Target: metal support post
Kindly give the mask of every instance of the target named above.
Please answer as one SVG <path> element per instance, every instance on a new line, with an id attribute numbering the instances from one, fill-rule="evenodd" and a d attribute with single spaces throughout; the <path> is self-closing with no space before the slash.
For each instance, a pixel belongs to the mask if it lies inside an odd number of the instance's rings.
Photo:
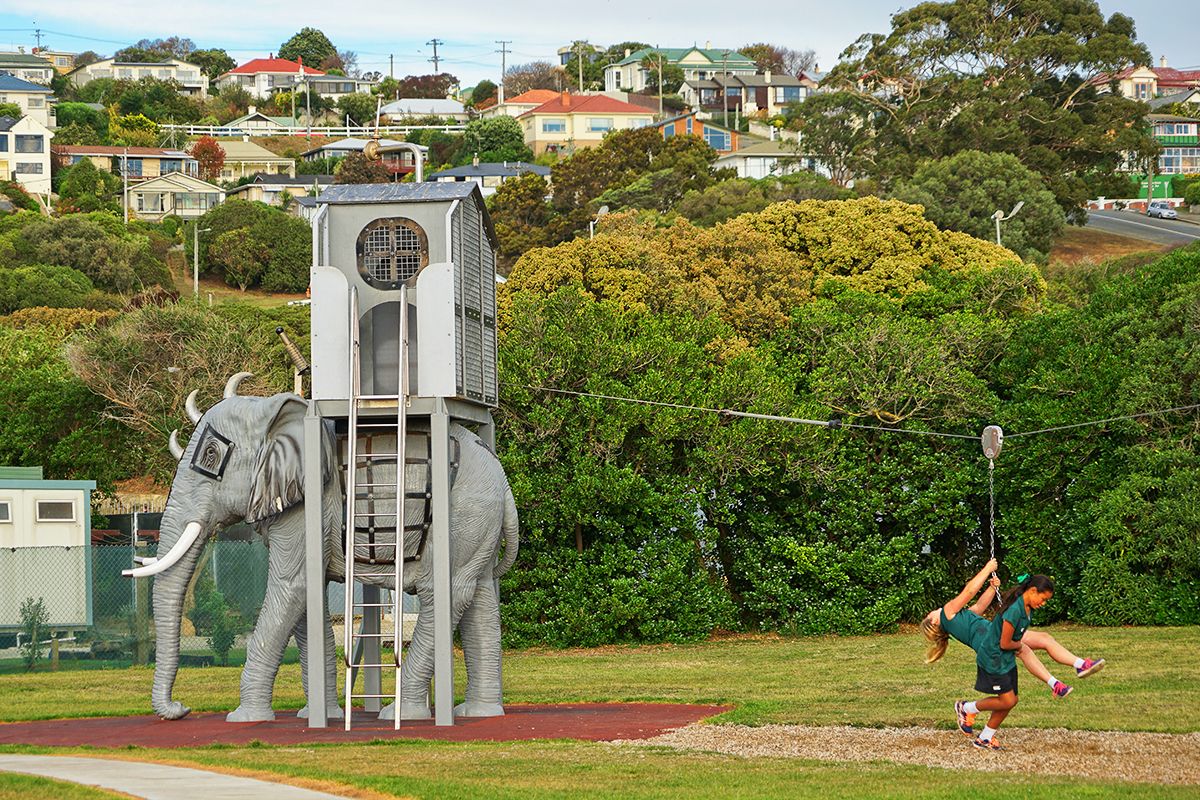
<path id="1" fill-rule="evenodd" d="M 454 726 L 453 644 L 451 606 L 452 602 L 449 523 L 450 519 L 449 474 L 449 415 L 445 400 L 438 398 L 430 418 L 431 429 L 432 517 L 433 577 L 434 597 L 434 682 L 435 726 Z"/>
<path id="2" fill-rule="evenodd" d="M 307 682 L 308 728 L 324 728 L 328 726 L 326 699 L 326 664 L 328 655 L 325 651 L 325 556 L 322 522 L 321 428 L 322 421 L 317 409 L 317 404 L 315 400 L 309 402 L 304 424 L 305 549 L 306 611 L 307 641 Z"/>

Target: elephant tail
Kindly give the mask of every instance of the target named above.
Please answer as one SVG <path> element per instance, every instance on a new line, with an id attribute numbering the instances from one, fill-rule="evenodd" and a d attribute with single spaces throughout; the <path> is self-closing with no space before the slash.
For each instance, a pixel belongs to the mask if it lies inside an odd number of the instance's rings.
<path id="1" fill-rule="evenodd" d="M 511 488 L 506 486 L 505 493 L 505 502 L 502 529 L 504 544 L 504 551 L 501 561 L 493 570 L 493 578 L 498 578 L 502 576 L 512 567 L 517 555 L 519 544 L 519 531 L 518 516 Z"/>

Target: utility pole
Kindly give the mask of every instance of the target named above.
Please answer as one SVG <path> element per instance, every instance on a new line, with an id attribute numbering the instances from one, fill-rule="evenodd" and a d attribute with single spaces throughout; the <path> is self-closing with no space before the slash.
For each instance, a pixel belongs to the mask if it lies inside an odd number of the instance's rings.
<path id="1" fill-rule="evenodd" d="M 394 54 L 389 54 L 389 75 L 394 81 Z"/>
<path id="2" fill-rule="evenodd" d="M 724 127 L 728 128 L 728 112 L 727 71 L 727 61 L 729 50 L 724 50 L 722 64 L 722 93 L 723 115 L 723 123 Z"/>
<path id="3" fill-rule="evenodd" d="M 433 46 L 433 57 L 430 59 L 434 65 L 434 74 L 440 74 L 439 69 L 439 59 L 437 53 L 437 46 L 444 43 L 436 38 L 426 43 Z"/>
<path id="4" fill-rule="evenodd" d="M 498 104 L 503 104 L 505 101 L 505 87 L 506 65 L 506 45 L 513 40 L 496 40 L 496 43 L 501 44 L 501 48 L 498 52 L 502 53 L 502 65 L 501 82 L 498 93 Z"/>

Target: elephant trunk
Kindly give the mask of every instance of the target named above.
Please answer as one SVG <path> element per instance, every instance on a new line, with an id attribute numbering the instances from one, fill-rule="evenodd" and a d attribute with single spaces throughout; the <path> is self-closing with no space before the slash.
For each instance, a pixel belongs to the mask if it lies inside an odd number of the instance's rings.
<path id="1" fill-rule="evenodd" d="M 175 562 L 155 575 L 154 602 L 154 617 L 156 637 L 156 659 L 152 698 L 153 711 L 160 717 L 167 720 L 180 719 L 190 712 L 190 708 L 172 700 L 172 691 L 179 664 L 180 638 L 183 605 L 187 589 L 207 537 L 200 535 L 201 526 L 195 522 L 188 523 L 183 535 L 174 535 L 179 526 L 171 520 L 169 514 L 164 517 L 162 528 L 165 535 L 160 542 L 160 548 L 169 547 L 169 554 L 159 564 L 173 556 Z"/>

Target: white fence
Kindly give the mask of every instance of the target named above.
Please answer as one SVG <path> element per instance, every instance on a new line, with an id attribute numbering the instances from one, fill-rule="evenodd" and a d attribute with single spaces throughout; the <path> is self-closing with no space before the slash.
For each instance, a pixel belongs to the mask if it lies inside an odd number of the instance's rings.
<path id="1" fill-rule="evenodd" d="M 387 126 L 373 127 L 345 126 L 339 127 L 317 126 L 308 127 L 298 126 L 290 128 L 280 127 L 237 127 L 202 125 L 182 125 L 164 124 L 159 127 L 163 133 L 180 133 L 189 136 L 210 136 L 214 138 L 284 136 L 318 136 L 336 139 L 351 138 L 370 138 L 377 134 L 382 137 L 404 137 L 412 132 L 422 130 L 439 131 L 451 134 L 463 133 L 465 125 L 458 124 L 430 126 Z"/>

